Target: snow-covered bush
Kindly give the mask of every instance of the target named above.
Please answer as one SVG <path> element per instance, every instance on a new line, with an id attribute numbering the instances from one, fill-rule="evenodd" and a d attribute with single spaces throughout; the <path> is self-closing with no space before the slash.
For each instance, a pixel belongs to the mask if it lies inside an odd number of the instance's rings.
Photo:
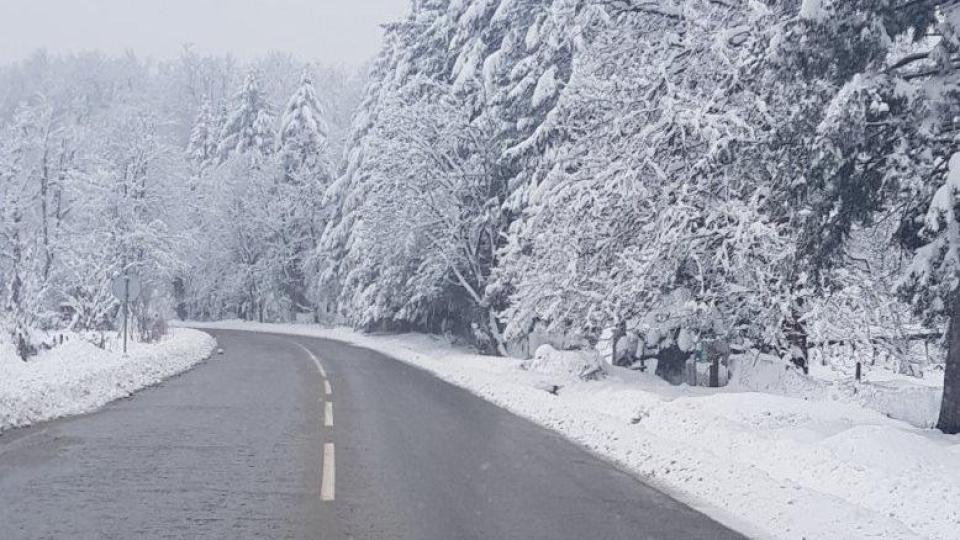
<path id="1" fill-rule="evenodd" d="M 570 350 L 566 351 L 558 350 L 547 344 L 543 344 L 538 347 L 533 357 L 522 364 L 523 368 L 529 371 L 568 379 L 573 378 L 581 380 L 595 380 L 603 378 L 605 374 L 604 364 L 596 351 L 588 350 Z"/>

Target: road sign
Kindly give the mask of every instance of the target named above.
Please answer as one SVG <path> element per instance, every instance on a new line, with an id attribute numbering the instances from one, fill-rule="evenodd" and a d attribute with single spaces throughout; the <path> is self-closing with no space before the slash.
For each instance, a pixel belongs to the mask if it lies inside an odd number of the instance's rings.
<path id="1" fill-rule="evenodd" d="M 123 353 L 125 357 L 127 353 L 128 327 L 129 302 L 137 299 L 141 293 L 142 289 L 142 284 L 139 275 L 133 272 L 128 271 L 117 276 L 113 281 L 111 285 L 111 289 L 114 295 L 122 302 L 123 322 Z"/>
<path id="2" fill-rule="evenodd" d="M 142 291 L 142 281 L 139 275 L 133 272 L 127 272 L 114 278 L 111 285 L 111 289 L 115 297 L 122 301 L 133 301 L 139 298 Z"/>

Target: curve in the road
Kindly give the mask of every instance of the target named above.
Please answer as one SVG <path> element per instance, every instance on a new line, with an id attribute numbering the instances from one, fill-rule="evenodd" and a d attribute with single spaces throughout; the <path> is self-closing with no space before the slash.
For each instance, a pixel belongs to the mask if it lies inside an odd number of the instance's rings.
<path id="1" fill-rule="evenodd" d="M 191 372 L 92 415 L 52 423 L 0 436 L 0 539 L 256 538 L 462 540 L 477 539 L 559 540 L 742 538 L 737 533 L 636 480 L 563 438 L 423 372 L 381 354 L 332 341 L 217 330 L 215 334 L 226 352 Z"/>

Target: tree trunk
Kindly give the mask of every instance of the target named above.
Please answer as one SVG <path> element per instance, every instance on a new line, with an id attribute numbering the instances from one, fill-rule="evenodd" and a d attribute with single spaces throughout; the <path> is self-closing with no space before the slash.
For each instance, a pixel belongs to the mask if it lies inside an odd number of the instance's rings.
<path id="1" fill-rule="evenodd" d="M 42 242 L 44 250 L 44 261 L 42 274 L 44 285 L 48 281 L 53 261 L 53 252 L 50 241 L 49 210 L 48 206 L 49 192 L 49 172 L 48 157 L 49 151 L 45 144 L 42 160 L 40 182 L 41 217 Z"/>
<path id="2" fill-rule="evenodd" d="M 613 365 L 620 365 L 620 352 L 618 346 L 621 339 L 626 336 L 626 321 L 619 321 L 615 327 L 612 338 L 612 346 L 610 364 Z"/>
<path id="3" fill-rule="evenodd" d="M 953 302 L 947 336 L 948 350 L 945 366 L 943 397 L 937 428 L 947 434 L 953 434 L 960 433 L 960 295 Z"/>
<path id="4" fill-rule="evenodd" d="M 800 319 L 800 314 L 795 311 L 791 315 L 790 319 L 784 323 L 787 340 L 790 347 L 789 353 L 791 362 L 806 374 L 809 372 L 808 360 L 809 354 L 809 350 L 806 327 Z"/>
<path id="5" fill-rule="evenodd" d="M 182 321 L 186 320 L 188 313 L 186 301 L 186 290 L 183 278 L 178 276 L 174 278 L 172 285 L 175 302 L 175 312 L 178 319 Z"/>
<path id="6" fill-rule="evenodd" d="M 492 307 L 487 309 L 488 313 L 488 322 L 489 330 L 496 343 L 497 351 L 500 355 L 505 357 L 509 356 L 497 319 L 495 311 Z"/>

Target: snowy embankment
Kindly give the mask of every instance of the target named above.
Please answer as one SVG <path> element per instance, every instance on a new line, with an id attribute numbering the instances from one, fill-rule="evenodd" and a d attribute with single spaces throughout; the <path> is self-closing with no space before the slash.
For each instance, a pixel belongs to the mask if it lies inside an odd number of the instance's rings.
<path id="1" fill-rule="evenodd" d="M 770 393 L 808 400 L 834 401 L 858 404 L 881 413 L 891 418 L 905 421 L 916 427 L 931 428 L 936 425 L 942 398 L 943 371 L 925 379 L 902 376 L 887 372 L 885 378 L 871 373 L 872 380 L 865 378 L 860 382 L 856 382 L 850 377 L 839 377 L 828 368 L 817 363 L 811 364 L 811 377 L 806 377 L 794 370 L 786 370 L 784 365 L 764 356 L 743 355 L 735 359 L 734 373 L 731 386 L 738 390 Z"/>
<path id="2" fill-rule="evenodd" d="M 128 358 L 123 358 L 121 352 L 100 349 L 76 336 L 57 348 L 43 352 L 26 363 L 15 358 L 11 348 L 0 345 L 0 431 L 67 416 L 90 412 L 108 403 L 185 371 L 210 356 L 216 345 L 213 337 L 199 331 L 179 327 L 157 344 L 130 343 Z"/>
<path id="3" fill-rule="evenodd" d="M 196 327 L 249 330 L 332 338 L 375 349 L 419 367 L 570 438 L 652 484 L 749 536 L 791 539 L 923 538 L 954 539 L 960 529 L 960 438 L 918 428 L 853 403 L 801 398 L 732 389 L 673 387 L 651 375 L 612 368 L 604 379 L 585 382 L 560 370 L 550 374 L 524 369 L 521 360 L 486 357 L 459 350 L 439 339 L 421 335 L 367 336 L 346 329 L 226 322 Z"/>

